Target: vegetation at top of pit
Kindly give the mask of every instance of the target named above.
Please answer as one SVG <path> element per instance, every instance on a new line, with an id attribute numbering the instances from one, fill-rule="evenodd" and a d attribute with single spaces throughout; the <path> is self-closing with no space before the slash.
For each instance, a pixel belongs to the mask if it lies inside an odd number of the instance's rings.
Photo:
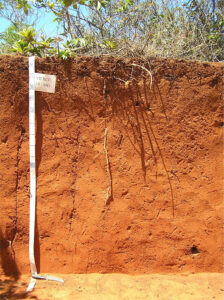
<path id="1" fill-rule="evenodd" d="M 89 0 L 12 0 L 6 1 L 0 0 L 0 17 L 10 20 L 11 24 L 5 31 L 0 33 L 0 53 L 4 54 L 13 52 L 24 55 L 51 56 L 57 56 L 63 59 L 78 55 L 110 54 L 126 56 L 181 58 L 208 61 L 221 61 L 224 57 L 224 0 L 218 0 Z M 44 32 L 40 33 L 35 25 L 39 15 L 44 13 L 47 20 L 49 14 L 56 16 L 53 21 L 58 27 L 60 34 L 49 37 Z"/>

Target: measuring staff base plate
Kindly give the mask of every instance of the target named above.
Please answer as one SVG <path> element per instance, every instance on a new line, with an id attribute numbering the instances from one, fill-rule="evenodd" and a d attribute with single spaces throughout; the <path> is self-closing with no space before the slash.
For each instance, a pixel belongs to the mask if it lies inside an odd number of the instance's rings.
<path id="1" fill-rule="evenodd" d="M 44 274 L 46 275 L 40 275 L 36 273 L 34 273 L 33 275 L 32 273 L 32 277 L 30 282 L 26 291 L 29 292 L 31 292 L 34 288 L 37 280 L 41 280 L 54 281 L 64 283 L 64 280 L 58 277 L 50 275 Z"/>

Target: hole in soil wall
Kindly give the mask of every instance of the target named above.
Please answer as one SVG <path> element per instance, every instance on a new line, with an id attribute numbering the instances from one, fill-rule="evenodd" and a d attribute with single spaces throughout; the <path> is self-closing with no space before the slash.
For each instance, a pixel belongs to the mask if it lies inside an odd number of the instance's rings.
<path id="1" fill-rule="evenodd" d="M 21 128 L 21 133 L 24 134 L 25 134 L 26 131 L 24 127 L 22 125 Z"/>
<path id="2" fill-rule="evenodd" d="M 135 104 L 135 106 L 140 106 L 140 102 L 138 100 Z"/>
<path id="3" fill-rule="evenodd" d="M 191 249 L 191 254 L 196 254 L 200 253 L 196 246 L 192 246 Z"/>
<path id="4" fill-rule="evenodd" d="M 224 127 L 224 122 L 222 121 L 218 121 L 216 120 L 213 125 L 213 126 L 218 127 Z"/>
<path id="5" fill-rule="evenodd" d="M 8 139 L 8 136 L 4 136 L 6 137 L 2 137 L 1 141 L 3 142 L 1 143 L 6 143 Z"/>

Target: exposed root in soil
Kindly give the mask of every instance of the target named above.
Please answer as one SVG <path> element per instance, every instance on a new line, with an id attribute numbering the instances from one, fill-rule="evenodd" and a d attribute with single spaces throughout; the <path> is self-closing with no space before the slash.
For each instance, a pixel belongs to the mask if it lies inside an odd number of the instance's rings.
<path id="1" fill-rule="evenodd" d="M 80 143 L 80 130 L 78 130 L 78 133 L 76 139 L 76 143 L 78 146 L 77 154 L 75 159 L 71 157 L 71 154 L 68 154 L 66 148 L 64 144 L 64 146 L 66 154 L 71 161 L 72 169 L 71 168 L 71 172 L 73 175 L 74 179 L 70 190 L 72 198 L 72 210 L 70 215 L 70 219 L 69 223 L 70 231 L 71 233 L 72 224 L 74 216 L 76 211 L 75 206 L 75 194 L 76 190 L 75 188 L 77 176 L 77 172 L 79 159 Z M 66 119 L 66 123 L 69 135 L 70 135 L 70 140 L 72 140 L 74 144 L 74 138 L 73 140 L 71 136 L 71 135 L 67 121 L 67 116 Z"/>
<path id="2" fill-rule="evenodd" d="M 143 66 L 133 63 L 132 66 L 135 66 L 141 68 L 147 72 L 149 74 L 150 78 L 150 90 L 152 87 L 152 75 L 150 71 L 146 68 Z"/>
<path id="3" fill-rule="evenodd" d="M 167 178 L 169 183 L 171 195 L 172 207 L 172 214 L 174 218 L 174 198 L 173 189 L 172 185 L 171 180 L 168 169 L 167 169 L 164 158 L 163 159 L 163 155 L 158 142 L 152 127 L 149 119 L 146 113 L 145 114 L 145 115 L 148 121 L 149 127 L 153 136 L 155 142 L 161 158 L 163 166 L 167 175 Z"/>
<path id="4" fill-rule="evenodd" d="M 110 164 L 108 155 L 107 146 L 107 132 L 108 132 L 107 128 L 105 128 L 104 139 L 104 148 L 106 159 L 107 172 L 109 179 L 109 185 L 107 189 L 105 200 L 105 206 L 109 205 L 109 203 L 113 200 L 112 189 L 112 178 Z"/>
<path id="5" fill-rule="evenodd" d="M 130 274 L 192 272 L 223 272 L 223 265 L 222 250 L 222 196 L 221 186 L 222 174 L 221 161 L 223 117 L 222 110 L 222 67 L 216 64 L 176 61 L 153 60 L 94 57 L 90 58 L 82 57 L 63 62 L 57 59 L 38 59 L 37 70 L 57 74 L 58 80 L 55 94 L 37 93 L 36 112 L 38 125 L 37 140 L 37 161 L 40 166 L 37 187 L 37 223 L 35 255 L 41 272 L 87 273 L 125 273 Z M 0 76 L 2 85 L 1 118 L 1 183 L 0 198 L 5 200 L 1 202 L 0 235 L 0 269 L 6 274 L 29 272 L 29 258 L 24 247 L 28 240 L 27 216 L 29 163 L 28 131 L 27 78 L 27 60 L 16 56 L 0 60 L 3 64 Z M 14 238 L 15 205 L 18 211 L 17 233 Z M 148 72 L 132 64 L 144 65 L 152 74 L 152 89 Z M 22 127 L 26 130 L 21 147 L 17 153 Z M 10 101 L 18 90 L 14 105 Z M 55 115 L 53 109 L 61 113 Z M 144 179 L 144 166 L 146 175 Z"/>
<path id="6" fill-rule="evenodd" d="M 143 172 L 144 180 L 146 180 L 146 173 L 145 156 L 145 149 L 143 137 L 143 134 L 139 118 L 138 113 L 136 107 L 135 101 L 134 100 L 132 90 L 131 92 L 131 98 L 133 106 L 133 108 L 135 115 L 135 119 L 137 123 L 136 128 L 138 138 L 139 137 L 138 141 L 141 155 L 141 160 L 142 168 Z M 140 138 L 140 142 L 139 140 Z"/>
<path id="7" fill-rule="evenodd" d="M 147 153 L 145 149 L 145 142 L 143 138 L 143 131 L 145 131 L 149 145 L 151 149 L 152 155 L 155 163 L 157 163 L 156 153 L 158 148 L 159 154 L 161 158 L 164 169 L 165 170 L 170 188 L 172 207 L 172 214 L 174 218 L 174 196 L 173 189 L 171 181 L 170 173 L 167 168 L 157 139 L 153 129 L 148 115 L 145 111 L 150 110 L 154 118 L 155 115 L 151 110 L 150 104 L 148 99 L 146 104 L 142 97 L 140 91 L 138 84 L 136 82 L 135 87 L 136 92 L 137 90 L 137 103 L 134 97 L 134 92 L 131 86 L 129 86 L 131 102 L 131 112 L 130 109 L 130 105 L 126 105 L 124 101 L 120 101 L 116 90 L 114 89 L 115 100 L 112 100 L 116 107 L 115 101 L 119 103 L 122 108 L 122 112 L 123 116 L 127 121 L 126 125 L 118 113 L 116 115 L 123 126 L 127 134 L 128 139 L 136 151 L 140 156 L 144 179 L 146 180 L 146 176 L 147 168 L 145 162 L 146 155 Z M 128 132 L 128 131 L 132 131 L 134 140 L 133 142 Z M 167 117 L 165 113 L 164 106 L 161 99 L 163 110 L 167 120 Z M 147 71 L 151 74 L 144 66 L 143 69 Z M 144 90 L 146 94 L 146 88 L 144 84 Z M 141 67 L 140 64 L 136 66 Z M 154 146 L 155 141 L 156 150 Z M 150 109 L 145 109 L 149 107 Z M 143 124 L 143 129 L 142 126 L 142 122 Z M 151 90 L 151 83 L 150 88 Z M 136 143 L 138 146 L 137 148 Z"/>
<path id="8" fill-rule="evenodd" d="M 145 128 L 149 141 L 151 148 L 152 152 L 154 156 L 155 162 L 156 160 L 155 151 L 154 151 L 152 142 L 148 128 L 149 127 L 155 142 L 161 158 L 165 172 L 166 172 L 170 188 L 171 193 L 172 207 L 172 213 L 174 218 L 174 198 L 172 185 L 171 180 L 168 169 L 167 168 L 160 148 L 155 134 L 151 125 L 151 123 L 149 117 L 145 111 L 146 110 L 140 110 L 141 115 Z M 140 98 L 141 98 L 140 88 L 139 90 L 138 85 L 137 83 L 136 85 L 136 89 L 139 94 Z M 149 126 L 147 126 L 146 121 L 147 119 L 147 122 Z"/>
<path id="9" fill-rule="evenodd" d="M 45 98 L 44 101 L 47 105 L 48 110 L 49 112 L 53 112 L 55 114 L 59 114 L 61 113 L 57 111 L 52 108 L 48 102 L 48 100 L 47 102 Z"/>

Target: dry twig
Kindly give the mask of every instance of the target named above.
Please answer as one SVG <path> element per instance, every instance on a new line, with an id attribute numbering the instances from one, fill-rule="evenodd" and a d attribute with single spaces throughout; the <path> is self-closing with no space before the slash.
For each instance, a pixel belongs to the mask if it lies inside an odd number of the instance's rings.
<path id="1" fill-rule="evenodd" d="M 152 87 L 152 75 L 150 71 L 146 68 L 143 66 L 133 63 L 132 66 L 140 67 L 141 68 L 147 72 L 150 76 L 150 90 Z"/>

